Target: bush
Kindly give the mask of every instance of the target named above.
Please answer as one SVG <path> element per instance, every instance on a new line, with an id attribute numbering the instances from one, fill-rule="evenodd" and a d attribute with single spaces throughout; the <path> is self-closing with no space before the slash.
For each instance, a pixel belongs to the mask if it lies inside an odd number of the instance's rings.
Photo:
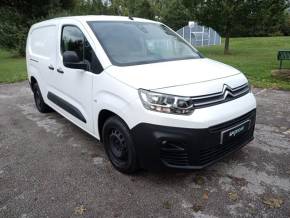
<path id="1" fill-rule="evenodd" d="M 0 46 L 1 47 L 20 55 L 24 55 L 25 53 L 25 43 L 28 30 L 27 26 L 30 24 L 24 23 L 22 17 L 17 11 L 12 8 L 6 7 L 4 7 L 0 9 Z"/>
<path id="2" fill-rule="evenodd" d="M 69 8 L 74 6 L 76 0 L 51 0 L 47 1 L 31 0 L 19 1 L 16 3 L 13 1 L 1 0 L 0 7 L 0 47 L 5 49 L 17 55 L 25 56 L 25 48 L 27 35 L 31 25 L 40 21 L 58 16 L 65 15 L 70 15 Z"/>

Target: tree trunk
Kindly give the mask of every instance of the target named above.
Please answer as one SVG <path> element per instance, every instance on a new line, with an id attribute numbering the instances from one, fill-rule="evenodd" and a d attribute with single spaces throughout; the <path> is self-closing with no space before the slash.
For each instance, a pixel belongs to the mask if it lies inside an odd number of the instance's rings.
<path id="1" fill-rule="evenodd" d="M 225 45 L 224 54 L 230 54 L 230 37 L 228 35 L 226 36 Z"/>
<path id="2" fill-rule="evenodd" d="M 225 45 L 224 50 L 224 54 L 230 54 L 229 50 L 229 46 L 230 38 L 228 34 L 225 39 Z"/>

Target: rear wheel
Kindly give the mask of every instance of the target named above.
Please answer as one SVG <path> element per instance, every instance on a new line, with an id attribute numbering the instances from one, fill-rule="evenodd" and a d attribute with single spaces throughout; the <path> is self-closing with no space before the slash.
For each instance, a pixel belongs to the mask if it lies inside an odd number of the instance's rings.
<path id="1" fill-rule="evenodd" d="M 123 173 L 130 174 L 136 172 L 138 168 L 137 156 L 131 135 L 129 130 L 126 124 L 118 117 L 114 116 L 107 119 L 103 127 L 102 136 L 106 152 L 110 161 L 117 170 Z"/>
<path id="2" fill-rule="evenodd" d="M 34 96 L 35 104 L 39 112 L 44 113 L 50 112 L 51 110 L 51 109 L 44 101 L 39 87 L 37 83 L 34 83 L 33 86 L 33 92 Z"/>

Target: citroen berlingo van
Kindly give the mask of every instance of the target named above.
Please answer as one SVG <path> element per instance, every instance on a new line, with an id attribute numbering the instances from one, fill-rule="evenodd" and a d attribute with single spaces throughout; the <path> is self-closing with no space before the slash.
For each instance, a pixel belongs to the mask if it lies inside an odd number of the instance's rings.
<path id="1" fill-rule="evenodd" d="M 29 82 L 33 92 L 36 106 L 40 112 L 44 113 L 53 109 L 103 143 L 108 157 L 114 167 L 124 173 L 132 173 L 141 168 L 146 169 L 200 169 L 212 164 L 248 144 L 253 138 L 256 113 L 256 102 L 247 79 L 242 72 L 232 67 L 205 57 L 170 28 L 162 23 L 138 18 L 109 16 L 78 16 L 52 19 L 35 24 L 30 29 L 27 41 L 26 56 Z"/>

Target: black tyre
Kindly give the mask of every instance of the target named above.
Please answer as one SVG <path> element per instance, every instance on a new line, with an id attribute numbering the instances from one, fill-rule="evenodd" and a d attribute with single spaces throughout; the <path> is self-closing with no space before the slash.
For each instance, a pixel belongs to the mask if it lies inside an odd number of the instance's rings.
<path id="1" fill-rule="evenodd" d="M 52 111 L 50 107 L 44 102 L 40 89 L 37 83 L 36 83 L 34 84 L 33 85 L 33 92 L 34 96 L 35 104 L 39 112 L 43 113 L 47 113 Z"/>
<path id="2" fill-rule="evenodd" d="M 110 161 L 117 170 L 123 173 L 130 174 L 135 173 L 138 169 L 138 164 L 136 152 L 130 132 L 126 124 L 118 117 L 114 116 L 107 119 L 103 127 L 102 132 L 102 137 L 106 152 Z"/>

